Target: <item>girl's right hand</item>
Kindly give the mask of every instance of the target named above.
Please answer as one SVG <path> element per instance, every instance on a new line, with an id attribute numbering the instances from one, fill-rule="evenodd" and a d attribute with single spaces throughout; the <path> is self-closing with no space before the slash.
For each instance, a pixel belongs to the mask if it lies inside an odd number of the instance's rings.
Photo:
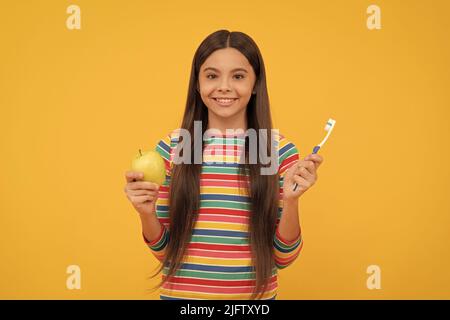
<path id="1" fill-rule="evenodd" d="M 142 215 L 146 215 L 155 214 L 156 210 L 155 211 L 156 206 L 155 205 L 158 195 L 159 186 L 158 184 L 146 181 L 143 181 L 143 173 L 134 171 L 127 171 L 125 175 L 127 183 L 124 190 L 129 200 L 137 212 Z"/>

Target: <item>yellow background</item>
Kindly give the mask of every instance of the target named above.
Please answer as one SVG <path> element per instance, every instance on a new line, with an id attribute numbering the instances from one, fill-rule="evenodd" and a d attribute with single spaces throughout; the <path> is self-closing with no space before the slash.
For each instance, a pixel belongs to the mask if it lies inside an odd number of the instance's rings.
<path id="1" fill-rule="evenodd" d="M 317 183 L 300 200 L 300 218 L 305 244 L 300 257 L 289 268 L 279 271 L 279 299 L 450 299 L 449 173 L 450 71 L 448 1 L 226 1 L 2 1 L 0 13 L 0 126 L 1 148 L 0 299 L 159 299 L 158 291 L 148 295 L 145 290 L 157 282 L 146 279 L 158 264 L 141 239 L 140 221 L 124 193 L 125 173 L 139 148 L 152 149 L 160 138 L 179 126 L 184 108 L 191 63 L 196 48 L 207 35 L 219 29 L 246 32 L 257 42 L 265 61 L 272 113 L 276 127 L 295 143 L 303 158 L 325 137 L 324 125 L 330 116 L 338 121 L 331 137 L 320 152 L 324 158 Z M 366 27 L 367 7 L 372 4 L 380 5 L 382 30 L 370 30 Z M 66 29 L 67 8 L 71 3 L 81 7 L 81 30 Z M 81 290 L 68 290 L 66 268 L 73 263 L 81 268 Z M 369 290 L 366 285 L 368 265 L 378 265 L 381 269 L 381 290 Z"/>

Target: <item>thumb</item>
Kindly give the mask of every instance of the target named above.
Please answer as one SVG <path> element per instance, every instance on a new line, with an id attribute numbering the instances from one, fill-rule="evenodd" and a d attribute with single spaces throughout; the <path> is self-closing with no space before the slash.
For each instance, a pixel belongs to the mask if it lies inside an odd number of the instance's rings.
<path id="1" fill-rule="evenodd" d="M 128 182 L 133 182 L 137 180 L 139 180 L 143 178 L 143 174 L 142 172 L 132 171 L 127 171 L 125 175 L 127 183 Z"/>
<path id="2" fill-rule="evenodd" d="M 286 177 L 291 177 L 293 176 L 296 169 L 296 167 L 298 163 L 298 161 L 296 161 L 289 165 L 289 166 L 286 171 L 285 176 Z"/>

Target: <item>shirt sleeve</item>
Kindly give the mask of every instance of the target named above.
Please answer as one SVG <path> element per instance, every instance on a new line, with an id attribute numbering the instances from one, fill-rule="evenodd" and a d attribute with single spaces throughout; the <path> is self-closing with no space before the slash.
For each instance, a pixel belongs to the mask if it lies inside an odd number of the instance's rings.
<path id="1" fill-rule="evenodd" d="M 167 245 L 169 241 L 169 207 L 168 203 L 169 193 L 169 189 L 171 174 L 173 154 L 172 152 L 173 146 L 172 136 L 169 134 L 156 144 L 155 149 L 161 156 L 164 160 L 166 172 L 166 179 L 160 187 L 156 204 L 156 215 L 160 222 L 161 222 L 162 228 L 157 238 L 151 241 L 145 238 L 144 234 L 142 233 L 143 240 L 153 254 L 161 263 L 164 259 Z"/>
<path id="2" fill-rule="evenodd" d="M 279 188 L 280 196 L 279 200 L 278 215 L 276 225 L 276 230 L 273 243 L 274 244 L 275 262 L 278 269 L 282 269 L 292 264 L 299 255 L 303 245 L 303 242 L 301 230 L 296 238 L 289 241 L 282 237 L 279 231 L 279 224 L 283 211 L 283 190 L 284 176 L 287 170 L 299 160 L 299 154 L 295 145 L 291 142 L 287 140 L 284 136 L 280 135 L 279 144 Z"/>

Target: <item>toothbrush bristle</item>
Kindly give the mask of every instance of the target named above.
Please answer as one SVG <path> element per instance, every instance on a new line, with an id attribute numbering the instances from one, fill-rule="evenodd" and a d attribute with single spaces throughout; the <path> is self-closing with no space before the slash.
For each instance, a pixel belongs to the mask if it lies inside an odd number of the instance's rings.
<path id="1" fill-rule="evenodd" d="M 327 131 L 328 131 L 335 125 L 336 121 L 330 118 L 326 124 L 324 129 Z"/>

